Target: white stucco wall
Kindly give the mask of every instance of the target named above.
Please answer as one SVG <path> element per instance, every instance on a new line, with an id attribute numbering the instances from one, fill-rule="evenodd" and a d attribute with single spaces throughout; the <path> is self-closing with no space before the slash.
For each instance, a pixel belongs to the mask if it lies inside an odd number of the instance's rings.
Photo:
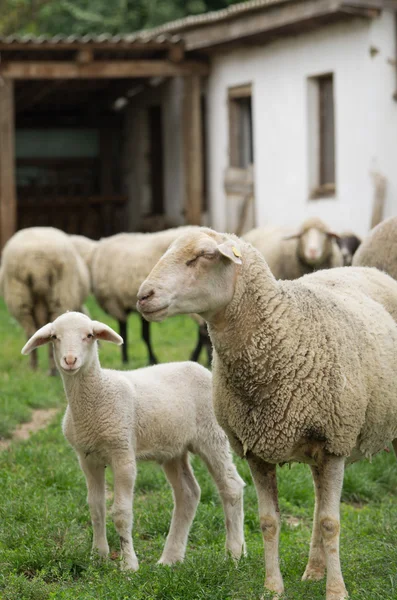
<path id="1" fill-rule="evenodd" d="M 228 163 L 228 130 L 227 91 L 229 87 L 250 83 L 253 87 L 253 113 L 256 199 L 256 225 L 283 224 L 296 226 L 309 215 L 318 215 L 337 231 L 352 229 L 362 235 L 367 232 L 371 216 L 373 197 L 372 170 L 378 170 L 388 178 L 386 216 L 397 213 L 397 104 L 392 97 L 396 87 L 395 66 L 391 63 L 395 57 L 394 15 L 385 11 L 380 18 L 372 22 L 360 20 L 326 27 L 296 37 L 285 38 L 266 46 L 236 50 L 213 57 L 208 85 L 208 118 L 210 205 L 212 226 L 220 231 L 226 229 L 228 208 L 224 190 L 224 173 Z M 336 155 L 336 196 L 328 199 L 309 200 L 308 87 L 307 78 L 330 72 L 334 74 Z M 370 55 L 370 46 L 379 50 L 375 56 Z"/>

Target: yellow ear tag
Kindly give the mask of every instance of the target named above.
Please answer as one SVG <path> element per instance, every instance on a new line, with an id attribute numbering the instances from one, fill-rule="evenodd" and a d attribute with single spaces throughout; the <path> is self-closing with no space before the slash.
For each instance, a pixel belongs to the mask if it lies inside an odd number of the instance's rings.
<path id="1" fill-rule="evenodd" d="M 237 247 L 233 246 L 232 245 L 232 249 L 233 253 L 236 257 L 241 258 L 241 253 Z"/>

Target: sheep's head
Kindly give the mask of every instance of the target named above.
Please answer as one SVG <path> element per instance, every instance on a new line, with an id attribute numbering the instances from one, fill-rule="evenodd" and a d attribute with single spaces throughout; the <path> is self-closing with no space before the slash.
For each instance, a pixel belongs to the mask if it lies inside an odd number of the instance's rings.
<path id="1" fill-rule="evenodd" d="M 242 264 L 239 239 L 205 228 L 201 228 L 182 235 L 175 240 L 153 269 L 139 289 L 137 308 L 148 321 L 160 321 L 172 315 L 180 314 L 199 313 L 206 317 L 215 314 L 227 305 L 233 297 L 238 266 Z"/>
<path id="2" fill-rule="evenodd" d="M 339 239 L 337 239 L 337 242 L 342 254 L 344 266 L 351 266 L 353 257 L 358 248 L 361 243 L 361 239 L 353 233 L 342 233 Z"/>
<path id="3" fill-rule="evenodd" d="M 304 222 L 299 232 L 284 239 L 298 239 L 297 252 L 301 261 L 312 267 L 319 266 L 328 260 L 332 253 L 333 240 L 338 239 L 338 235 L 330 231 L 326 225 L 318 218 L 310 218 Z"/>
<path id="4" fill-rule="evenodd" d="M 122 338 L 107 325 L 91 319 L 83 314 L 76 312 L 67 312 L 38 330 L 29 340 L 20 352 L 25 355 L 29 354 L 38 347 L 51 342 L 53 345 L 55 362 L 61 374 L 67 374 L 72 375 L 89 366 L 97 355 L 97 340 L 109 341 L 118 345 L 123 343 Z"/>

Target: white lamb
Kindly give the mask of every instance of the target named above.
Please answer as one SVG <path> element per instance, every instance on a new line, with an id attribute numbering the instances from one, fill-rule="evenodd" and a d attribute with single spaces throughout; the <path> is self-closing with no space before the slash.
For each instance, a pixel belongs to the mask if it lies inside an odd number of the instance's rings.
<path id="1" fill-rule="evenodd" d="M 214 349 L 213 374 L 213 397 L 216 417 L 228 435 L 232 447 L 241 456 L 246 456 L 256 486 L 265 551 L 266 588 L 279 594 L 283 593 L 283 582 L 279 567 L 278 548 L 280 521 L 277 498 L 276 465 L 287 462 L 303 462 L 311 465 L 316 498 L 311 547 L 304 579 L 321 579 L 327 570 L 327 600 L 341 600 L 347 597 L 339 560 L 340 515 L 339 508 L 345 464 L 374 455 L 392 441 L 397 452 L 397 282 L 377 269 L 348 267 L 320 271 L 293 281 L 276 280 L 262 256 L 256 249 L 238 238 L 203 228 L 183 235 L 173 243 L 140 288 L 138 306 L 144 316 L 152 321 L 160 321 L 170 315 L 197 312 L 207 320 Z"/>
<path id="2" fill-rule="evenodd" d="M 40 345 L 53 342 L 56 363 L 63 380 L 68 405 L 63 422 L 63 433 L 77 453 L 87 483 L 89 504 L 94 533 L 92 547 L 105 557 L 109 551 L 106 535 L 105 516 L 105 468 L 108 464 L 114 472 L 114 494 L 113 519 L 120 538 L 123 568 L 135 570 L 139 567 L 131 537 L 133 488 L 136 474 L 136 459 L 154 460 L 161 464 L 173 490 L 174 508 L 169 532 L 160 563 L 171 564 L 184 559 L 189 530 L 200 498 L 200 489 L 190 466 L 189 452 L 199 455 L 205 462 L 218 488 L 224 508 L 226 527 L 226 548 L 236 560 L 244 550 L 243 517 L 243 483 L 233 463 L 227 437 L 216 421 L 212 406 L 210 372 L 198 364 L 189 362 L 164 364 L 128 372 L 102 369 L 99 362 L 97 340 L 109 341 L 118 345 L 123 343 L 122 338 L 108 326 L 75 312 L 62 315 L 36 332 L 21 351 L 26 355 Z"/>

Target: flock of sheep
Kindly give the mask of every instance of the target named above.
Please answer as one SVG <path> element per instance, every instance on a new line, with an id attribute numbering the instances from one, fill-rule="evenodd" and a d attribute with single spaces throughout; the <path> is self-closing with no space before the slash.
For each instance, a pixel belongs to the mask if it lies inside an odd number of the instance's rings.
<path id="1" fill-rule="evenodd" d="M 120 538 L 123 569 L 139 568 L 131 537 L 133 493 L 137 459 L 154 460 L 161 464 L 173 490 L 174 511 L 161 562 L 169 565 L 184 559 L 188 534 L 201 493 L 189 463 L 189 451 L 203 458 L 218 488 L 225 512 L 226 548 L 236 560 L 245 552 L 243 525 L 243 483 L 233 463 L 229 447 L 248 461 L 258 495 L 259 513 L 265 551 L 266 588 L 279 596 L 284 590 L 278 555 L 280 523 L 277 495 L 276 464 L 303 462 L 311 466 L 315 492 L 315 508 L 309 558 L 303 578 L 317 580 L 326 576 L 326 600 L 344 600 L 347 596 L 339 561 L 340 501 L 345 465 L 375 455 L 392 442 L 397 454 L 397 218 L 391 218 L 377 226 L 362 244 L 350 233 L 341 239 L 318 219 L 308 219 L 296 233 L 279 228 L 256 229 L 241 238 L 200 227 L 184 227 L 153 234 L 121 234 L 96 242 L 48 228 L 21 230 L 5 245 L 0 271 L 0 288 L 10 312 L 24 327 L 28 340 L 21 353 L 34 355 L 38 346 L 51 343 L 55 362 L 63 380 L 68 406 L 63 423 L 64 434 L 76 452 L 87 482 L 88 500 L 94 532 L 93 549 L 103 556 L 109 554 L 105 525 L 105 465 L 114 471 L 113 519 Z M 197 315 L 207 323 L 213 350 L 212 373 L 193 362 L 163 364 L 129 372 L 101 369 L 96 340 L 122 345 L 128 313 L 137 309 L 148 323 L 179 314 Z M 102 307 L 120 322 L 121 337 L 105 324 L 92 320 L 80 311 L 90 288 Z M 146 327 L 144 331 L 151 361 L 156 361 Z"/>

